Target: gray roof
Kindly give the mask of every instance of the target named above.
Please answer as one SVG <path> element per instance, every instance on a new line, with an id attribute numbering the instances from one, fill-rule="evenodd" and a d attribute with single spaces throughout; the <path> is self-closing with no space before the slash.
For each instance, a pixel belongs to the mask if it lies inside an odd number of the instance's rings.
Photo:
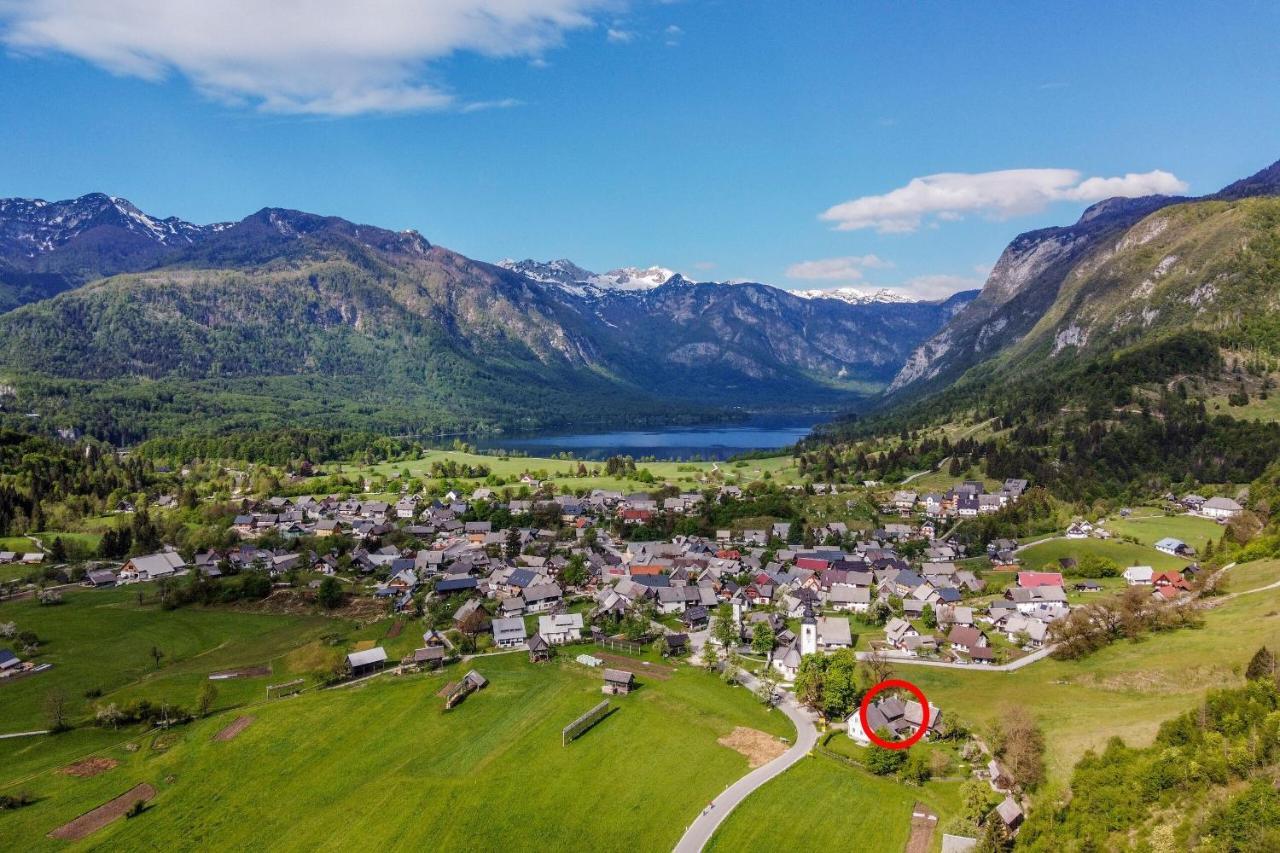
<path id="1" fill-rule="evenodd" d="M 376 647 L 371 649 L 350 653 L 348 656 L 348 662 L 353 667 L 363 666 L 387 661 L 387 654 L 384 648 L 380 647 Z"/>

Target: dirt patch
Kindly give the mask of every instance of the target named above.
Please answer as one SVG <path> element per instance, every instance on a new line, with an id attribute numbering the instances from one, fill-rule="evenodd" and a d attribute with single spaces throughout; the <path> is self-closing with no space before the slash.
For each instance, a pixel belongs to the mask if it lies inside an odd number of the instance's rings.
<path id="1" fill-rule="evenodd" d="M 138 785 L 121 795 L 59 827 L 47 835 L 52 838 L 70 841 L 80 840 L 95 832 L 123 815 L 138 801 L 148 801 L 155 797 L 156 791 L 150 784 L 143 783 Z"/>
<path id="2" fill-rule="evenodd" d="M 660 681 L 669 680 L 675 672 L 673 667 L 657 664 L 653 664 L 626 657 L 597 651 L 590 652 L 593 656 L 601 659 L 607 663 L 609 667 L 629 672 L 638 676 L 647 676 Z"/>
<path id="3" fill-rule="evenodd" d="M 244 678 L 268 676 L 272 674 L 272 670 L 270 666 L 260 666 L 248 667 L 225 671 L 212 673 L 209 677 L 210 680 L 227 680 L 239 678 Z"/>
<path id="4" fill-rule="evenodd" d="M 230 741 L 247 728 L 254 721 L 254 717 L 250 716 L 241 716 L 217 733 L 214 738 L 215 741 Z"/>
<path id="5" fill-rule="evenodd" d="M 759 730 L 743 727 L 735 727 L 731 733 L 718 739 L 718 743 L 740 753 L 748 759 L 749 767 L 753 769 L 764 765 L 786 752 L 787 746 L 775 737 Z"/>
<path id="6" fill-rule="evenodd" d="M 928 853 L 933 834 L 937 826 L 938 816 L 922 803 L 916 802 L 913 808 L 911 824 L 911 832 L 904 853 Z"/>
<path id="7" fill-rule="evenodd" d="M 115 768 L 120 764 L 118 760 L 107 758 L 90 758 L 73 763 L 62 768 L 60 772 L 66 775 L 82 778 L 92 777 Z"/>
<path id="8" fill-rule="evenodd" d="M 386 639 L 393 639 L 399 636 L 403 630 L 404 624 L 402 621 L 396 621 L 387 632 L 385 636 Z"/>
<path id="9" fill-rule="evenodd" d="M 283 615 L 306 615 L 318 613 L 321 609 L 313 599 L 294 589 L 277 589 L 261 601 L 241 603 L 233 608 L 239 611 Z M 364 624 L 375 622 L 386 617 L 388 608 L 384 602 L 368 597 L 355 597 L 348 600 L 342 607 L 322 611 L 327 615 L 337 618 L 345 618 Z"/>
<path id="10" fill-rule="evenodd" d="M 377 644 L 376 640 L 369 639 L 367 640 L 360 640 L 355 643 L 354 646 L 355 651 L 361 651 L 373 649 Z"/>

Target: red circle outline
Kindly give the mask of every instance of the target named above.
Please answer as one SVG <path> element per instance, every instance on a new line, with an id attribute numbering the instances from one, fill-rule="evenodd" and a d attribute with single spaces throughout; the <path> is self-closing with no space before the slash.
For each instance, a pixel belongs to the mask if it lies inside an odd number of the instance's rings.
<path id="1" fill-rule="evenodd" d="M 869 690 L 864 696 L 859 708 L 859 722 L 871 742 L 880 747 L 887 749 L 906 749 L 920 741 L 928 729 L 931 717 L 930 706 L 922 690 L 908 681 L 897 679 L 890 679 L 881 682 Z M 885 690 L 895 688 L 905 689 L 915 697 L 922 707 L 922 722 L 918 730 L 910 737 L 901 741 L 888 741 L 881 738 L 874 732 L 870 730 L 867 719 L 868 709 L 873 698 Z"/>

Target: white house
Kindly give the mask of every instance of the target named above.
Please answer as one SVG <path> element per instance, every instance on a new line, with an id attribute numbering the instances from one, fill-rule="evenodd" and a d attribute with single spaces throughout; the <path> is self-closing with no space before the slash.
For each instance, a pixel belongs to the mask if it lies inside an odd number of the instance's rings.
<path id="1" fill-rule="evenodd" d="M 583 624 L 582 616 L 579 612 L 539 617 L 539 632 L 550 645 L 558 645 L 580 640 Z"/>
<path id="2" fill-rule="evenodd" d="M 1200 511 L 1202 515 L 1216 519 L 1232 519 L 1244 509 L 1239 503 L 1232 499 L 1224 497 L 1213 497 L 1204 502 Z"/>
<path id="3" fill-rule="evenodd" d="M 1149 585 L 1152 583 L 1153 569 L 1151 566 L 1132 566 L 1124 570 L 1123 576 L 1127 584 L 1131 586 L 1140 585 Z"/>
<path id="4" fill-rule="evenodd" d="M 145 556 L 135 557 L 126 563 L 120 572 L 118 582 L 123 583 L 145 582 L 173 576 L 186 567 L 181 555 L 173 551 L 167 551 Z"/>

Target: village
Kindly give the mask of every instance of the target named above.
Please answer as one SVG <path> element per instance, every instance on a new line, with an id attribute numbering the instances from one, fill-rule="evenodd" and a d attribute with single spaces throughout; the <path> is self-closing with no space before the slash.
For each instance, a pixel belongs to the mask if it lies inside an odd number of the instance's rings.
<path id="1" fill-rule="evenodd" d="M 772 487 L 801 501 L 856 508 L 873 495 L 877 512 L 874 526 L 843 521 L 732 523 L 707 534 L 654 535 L 715 506 L 734 506 L 762 492 L 730 484 L 678 491 L 668 484 L 643 493 L 598 488 L 566 494 L 526 473 L 519 480 L 520 493 L 483 485 L 431 495 L 406 492 L 393 499 L 302 495 L 243 499 L 229 529 L 237 544 L 184 554 L 172 546 L 118 563 L 93 561 L 80 572 L 83 589 L 152 589 L 161 601 L 177 590 L 250 577 L 270 599 L 361 607 L 373 618 L 391 618 L 420 644 L 364 642 L 346 651 L 323 685 L 358 684 L 379 675 L 458 670 L 441 693 L 446 711 L 487 685 L 486 657 L 515 653 L 538 665 L 560 656 L 594 672 L 605 696 L 626 696 L 659 671 L 633 657 L 642 648 L 656 649 L 663 662 L 711 667 L 803 719 L 825 719 L 803 706 L 795 686 L 807 659 L 848 654 L 885 674 L 921 666 L 1008 672 L 1034 663 L 1053 651 L 1055 626 L 1078 606 L 1121 588 L 1149 587 L 1151 607 L 1184 602 L 1194 595 L 1200 574 L 1194 546 L 1168 536 L 1153 544 L 1152 557 L 1183 559 L 1180 570 L 1132 564 L 1111 580 L 1082 577 L 1072 557 L 1046 565 L 1023 557 L 1054 540 L 1096 542 L 1112 537 L 1105 524 L 1078 520 L 1033 544 L 1001 537 L 973 550 L 953 532 L 961 523 L 1017 505 L 1031 484 L 1009 479 L 989 491 L 981 480 L 962 480 L 943 490 L 922 492 L 828 485 Z M 872 733 L 891 740 L 950 741 L 966 729 L 944 708 L 890 690 L 868 706 L 864 720 L 856 707 L 825 721 L 859 750 L 873 747 Z M 995 756 L 965 749 L 975 773 L 999 800 L 993 813 L 1016 835 L 1029 801 Z M 37 677 L 50 669 L 18 641 L 0 652 L 0 678 Z M 1192 497 L 1174 500 L 1178 510 L 1220 523 L 1230 518 L 1228 504 Z M 268 686 L 268 697 L 302 690 L 301 679 Z M 956 851 L 973 839 L 947 836 Z M 167 510 L 173 502 L 160 495 L 154 509 Z M 49 587 L 38 595 L 60 596 L 62 587 Z"/>

